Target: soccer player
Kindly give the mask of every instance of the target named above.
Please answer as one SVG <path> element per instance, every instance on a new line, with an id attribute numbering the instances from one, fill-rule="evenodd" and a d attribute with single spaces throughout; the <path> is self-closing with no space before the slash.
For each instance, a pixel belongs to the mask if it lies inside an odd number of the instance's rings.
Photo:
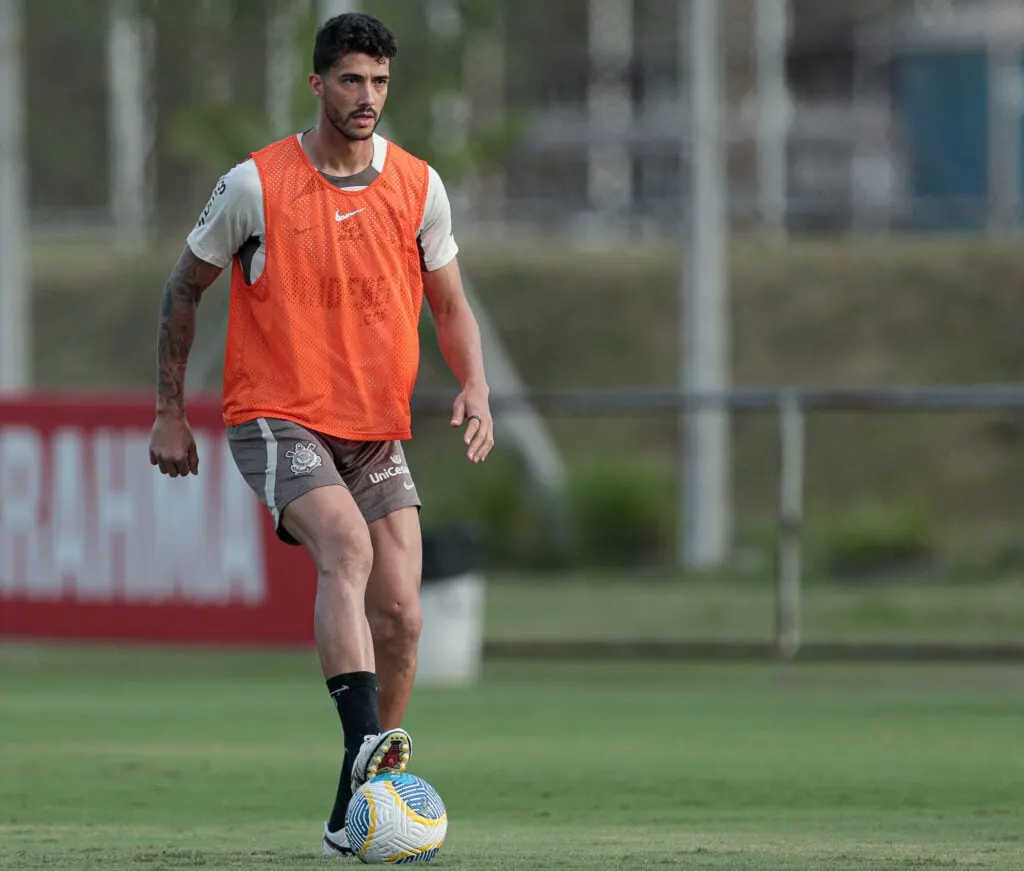
<path id="1" fill-rule="evenodd" d="M 373 16 L 351 13 L 329 19 L 317 32 L 309 87 L 321 105 L 317 125 L 258 150 L 219 180 L 164 288 L 158 330 L 158 398 L 149 448 L 151 462 L 170 477 L 198 474 L 199 458 L 186 415 L 183 387 L 201 294 L 231 264 L 230 309 L 223 382 L 223 412 L 232 454 L 240 472 L 271 513 L 281 540 L 306 547 L 318 570 L 313 630 L 323 675 L 342 723 L 345 752 L 334 808 L 324 827 L 323 853 L 330 856 L 351 854 L 343 826 L 351 791 L 379 772 L 405 770 L 413 744 L 401 726 L 414 682 L 421 621 L 419 589 L 422 562 L 418 495 L 401 446 L 410 433 L 410 401 L 419 363 L 418 324 L 425 293 L 445 359 L 462 388 L 453 407 L 451 426 L 462 429 L 469 461 L 484 462 L 495 443 L 479 331 L 461 285 L 449 202 L 441 179 L 431 167 L 375 132 L 388 95 L 391 61 L 398 54 L 394 33 Z"/>

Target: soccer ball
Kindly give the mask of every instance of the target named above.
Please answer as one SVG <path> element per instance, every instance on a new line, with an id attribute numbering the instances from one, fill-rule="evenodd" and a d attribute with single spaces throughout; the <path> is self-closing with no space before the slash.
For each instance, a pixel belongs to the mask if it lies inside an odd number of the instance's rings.
<path id="1" fill-rule="evenodd" d="M 365 864 L 404 864 L 431 861 L 441 850 L 447 834 L 447 813 L 444 803 L 434 788 L 422 778 L 409 774 L 384 773 L 372 778 L 353 794 L 346 816 L 346 830 L 349 846 Z"/>

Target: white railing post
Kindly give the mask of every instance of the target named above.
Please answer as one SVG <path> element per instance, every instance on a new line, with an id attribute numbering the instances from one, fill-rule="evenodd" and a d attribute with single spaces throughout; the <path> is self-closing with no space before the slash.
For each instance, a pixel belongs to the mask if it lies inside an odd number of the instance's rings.
<path id="1" fill-rule="evenodd" d="M 718 0 L 681 0 L 680 81 L 689 85 L 688 93 L 680 90 L 680 127 L 691 130 L 690 143 L 681 141 L 680 167 L 690 171 L 690 184 L 681 184 L 684 235 L 680 308 L 680 385 L 695 393 L 726 393 L 731 379 L 730 364 L 731 320 L 727 250 L 729 234 L 725 120 L 726 112 L 722 29 L 725 15 Z M 679 566 L 702 572 L 724 566 L 732 551 L 734 521 L 731 412 L 727 405 L 695 407 L 680 417 L 681 461 Z"/>
<path id="2" fill-rule="evenodd" d="M 781 659 L 790 660 L 796 656 L 800 645 L 802 538 L 804 508 L 805 446 L 806 423 L 804 410 L 797 396 L 790 394 L 781 397 L 779 404 L 780 439 L 779 518 L 778 561 L 775 642 L 776 653 Z"/>

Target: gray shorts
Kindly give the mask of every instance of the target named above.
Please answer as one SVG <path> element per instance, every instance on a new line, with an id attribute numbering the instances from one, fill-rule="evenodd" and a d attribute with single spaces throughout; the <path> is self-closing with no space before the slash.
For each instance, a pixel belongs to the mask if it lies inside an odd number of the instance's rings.
<path id="1" fill-rule="evenodd" d="M 317 433 L 290 421 L 271 418 L 260 418 L 227 429 L 228 440 L 234 461 L 245 480 L 271 512 L 279 538 L 289 544 L 299 544 L 281 523 L 282 514 L 289 503 L 308 492 L 323 486 L 340 485 L 348 489 L 368 524 L 404 507 L 422 507 L 400 441 L 350 441 Z"/>

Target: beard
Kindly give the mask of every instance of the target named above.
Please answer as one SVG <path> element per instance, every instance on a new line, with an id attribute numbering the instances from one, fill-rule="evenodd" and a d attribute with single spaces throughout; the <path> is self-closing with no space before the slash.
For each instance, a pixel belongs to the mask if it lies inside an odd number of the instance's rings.
<path id="1" fill-rule="evenodd" d="M 352 141 L 364 141 L 372 137 L 380 121 L 380 116 L 375 114 L 373 127 L 368 128 L 361 128 L 356 126 L 354 116 L 361 114 L 363 110 L 357 110 L 345 116 L 325 100 L 324 105 L 326 118 L 341 135 Z"/>

